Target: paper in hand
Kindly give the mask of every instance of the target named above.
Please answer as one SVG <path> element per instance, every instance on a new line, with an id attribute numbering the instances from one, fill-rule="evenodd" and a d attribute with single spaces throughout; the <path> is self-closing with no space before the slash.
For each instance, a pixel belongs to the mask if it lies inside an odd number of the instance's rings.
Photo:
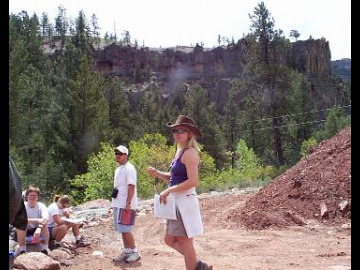
<path id="1" fill-rule="evenodd" d="M 83 218 L 71 218 L 61 217 L 61 219 L 65 222 L 76 224 L 81 224 L 83 223 L 85 219 Z"/>
<path id="2" fill-rule="evenodd" d="M 167 200 L 166 204 L 162 203 L 160 203 L 160 196 L 159 194 L 155 194 L 154 197 L 154 216 L 158 218 L 169 219 L 173 220 L 177 220 L 176 213 L 176 208 L 174 196 L 170 195 L 167 196 Z"/>

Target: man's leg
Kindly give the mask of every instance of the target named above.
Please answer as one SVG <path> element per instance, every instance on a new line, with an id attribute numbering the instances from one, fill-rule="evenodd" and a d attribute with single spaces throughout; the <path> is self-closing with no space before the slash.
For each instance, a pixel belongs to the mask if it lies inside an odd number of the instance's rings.
<path id="1" fill-rule="evenodd" d="M 128 248 L 133 249 L 135 248 L 135 241 L 132 233 L 130 232 L 126 233 L 122 233 L 122 237 L 124 245 L 124 248 Z"/>
<path id="2" fill-rule="evenodd" d="M 49 241 L 49 230 L 47 225 L 43 225 L 42 230 L 42 232 L 41 232 L 44 237 L 44 240 L 42 242 L 47 245 L 48 245 Z"/>
<path id="3" fill-rule="evenodd" d="M 140 255 L 136 247 L 134 237 L 132 233 L 130 232 L 126 232 L 128 233 L 122 233 L 122 237 L 124 244 L 125 249 L 129 250 L 130 252 L 128 256 L 124 262 L 131 263 L 138 261 L 140 259 Z"/>
<path id="4" fill-rule="evenodd" d="M 17 240 L 17 241 L 19 245 L 19 252 L 22 253 L 26 252 L 26 230 L 21 230 L 16 228 Z"/>
<path id="5" fill-rule="evenodd" d="M 49 241 L 49 230 L 47 226 L 48 225 L 43 225 L 41 232 L 41 236 L 45 237 L 44 238 L 44 240 L 41 240 L 41 252 L 42 252 L 47 255 L 48 255 Z"/>

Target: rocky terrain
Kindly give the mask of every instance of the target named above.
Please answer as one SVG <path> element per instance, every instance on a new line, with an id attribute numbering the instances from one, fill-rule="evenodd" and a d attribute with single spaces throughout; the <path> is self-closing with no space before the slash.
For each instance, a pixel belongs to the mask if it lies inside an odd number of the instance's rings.
<path id="1" fill-rule="evenodd" d="M 292 168 L 272 181 L 266 186 L 259 189 L 253 188 L 223 192 L 214 192 L 199 195 L 205 232 L 202 236 L 195 238 L 195 246 L 198 257 L 213 265 L 214 269 L 265 270 L 286 270 L 290 269 L 313 270 L 351 270 L 351 127 L 349 126 L 330 139 L 309 150 L 309 154 L 301 160 Z M 32 269 L 105 270 L 118 269 L 157 270 L 176 270 L 185 269 L 182 257 L 163 243 L 164 225 L 162 220 L 153 217 L 153 200 L 141 201 L 134 232 L 136 242 L 141 254 L 141 260 L 132 264 L 112 262 L 112 257 L 120 252 L 122 246 L 121 237 L 113 232 L 112 217 L 107 215 L 107 210 L 110 205 L 109 200 L 95 200 L 71 209 L 75 215 L 87 219 L 80 231 L 92 244 L 87 247 L 76 248 L 72 234 L 66 235 L 61 248 L 55 249 L 47 256 L 39 252 L 28 252 L 15 258 L 15 269 Z"/>

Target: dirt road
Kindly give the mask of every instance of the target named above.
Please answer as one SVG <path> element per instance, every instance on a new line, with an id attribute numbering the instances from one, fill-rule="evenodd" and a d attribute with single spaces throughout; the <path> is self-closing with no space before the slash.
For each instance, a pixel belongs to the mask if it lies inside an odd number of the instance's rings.
<path id="1" fill-rule="evenodd" d="M 232 209 L 242 207 L 248 199 L 255 195 L 234 192 L 227 195 L 206 197 L 200 198 L 205 233 L 201 236 L 194 239 L 198 257 L 212 265 L 217 270 L 225 269 L 252 270 L 287 270 L 291 269 L 314 270 L 346 270 L 351 269 L 351 223 L 330 226 L 314 221 L 308 220 L 307 225 L 282 228 L 271 228 L 264 230 L 249 230 L 228 221 L 228 215 Z M 122 243 L 119 236 L 114 233 L 111 218 L 103 219 L 99 226 L 84 228 L 84 235 L 93 242 L 91 246 L 77 249 L 78 254 L 71 260 L 72 264 L 68 267 L 61 267 L 70 270 L 100 270 L 122 269 L 153 270 L 185 270 L 183 257 L 163 243 L 164 225 L 161 220 L 154 218 L 152 212 L 143 212 L 139 214 L 134 232 L 137 244 L 142 256 L 141 260 L 133 264 L 119 263 L 112 262 L 112 257 L 121 251 Z M 103 256 L 92 255 L 94 251 L 101 251 Z"/>

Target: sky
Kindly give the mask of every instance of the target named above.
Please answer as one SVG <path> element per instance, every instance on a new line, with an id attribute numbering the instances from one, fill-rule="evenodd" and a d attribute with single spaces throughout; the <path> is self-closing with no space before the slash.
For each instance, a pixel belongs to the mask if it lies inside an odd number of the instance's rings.
<path id="1" fill-rule="evenodd" d="M 9 0 L 9 13 L 16 14 L 24 10 L 31 16 L 34 12 L 40 17 L 44 11 L 48 16 L 53 24 L 60 6 L 66 9 L 66 15 L 74 20 L 82 9 L 89 22 L 93 13 L 97 16 L 102 38 L 106 32 L 115 33 L 119 39 L 125 31 L 129 31 L 131 43 L 135 43 L 135 39 L 140 46 L 163 48 L 178 46 L 194 46 L 202 43 L 206 49 L 218 46 L 218 36 L 225 37 L 236 42 L 250 32 L 251 21 L 249 16 L 260 1 L 252 0 L 184 0 L 178 1 L 168 0 L 36 0 Z M 310 36 L 315 39 L 325 38 L 329 42 L 331 53 L 331 60 L 338 60 L 344 58 L 351 58 L 351 0 L 263 0 L 265 6 L 269 11 L 275 22 L 275 29 L 281 29 L 287 38 L 291 30 L 297 30 L 300 34 L 299 40 L 307 40 Z"/>

